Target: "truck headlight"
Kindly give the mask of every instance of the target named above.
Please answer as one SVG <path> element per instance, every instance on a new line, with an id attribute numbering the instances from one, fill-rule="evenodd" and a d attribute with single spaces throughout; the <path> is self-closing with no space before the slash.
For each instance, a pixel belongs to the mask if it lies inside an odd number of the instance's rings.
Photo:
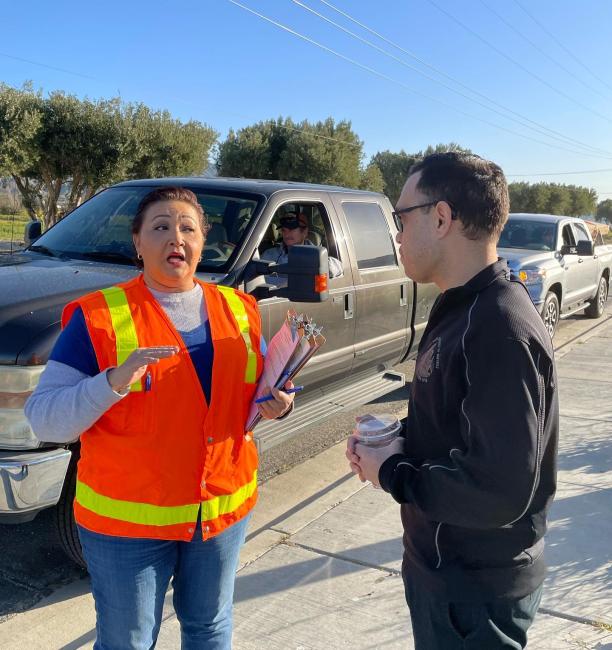
<path id="1" fill-rule="evenodd" d="M 35 436 L 26 418 L 23 410 L 26 400 L 34 389 L 45 366 L 0 366 L 0 449 L 36 449 L 42 444 Z"/>
<path id="2" fill-rule="evenodd" d="M 526 285 L 542 283 L 546 275 L 546 269 L 535 269 L 533 270 L 525 269 L 519 271 L 518 276 L 521 281 Z"/>

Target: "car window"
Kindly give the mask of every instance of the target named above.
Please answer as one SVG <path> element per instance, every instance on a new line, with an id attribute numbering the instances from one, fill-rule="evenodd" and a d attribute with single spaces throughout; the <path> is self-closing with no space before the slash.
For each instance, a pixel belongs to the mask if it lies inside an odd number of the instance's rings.
<path id="1" fill-rule="evenodd" d="M 314 245 L 326 248 L 329 256 L 341 260 L 339 254 L 330 220 L 323 204 L 316 202 L 291 201 L 282 205 L 277 209 L 267 230 L 258 248 L 260 256 L 268 249 L 282 245 L 282 232 L 280 226 L 280 218 L 289 213 L 306 216 L 308 224 L 308 231 L 307 240 Z"/>
<path id="2" fill-rule="evenodd" d="M 135 253 L 132 242 L 131 225 L 139 204 L 143 197 L 154 188 L 150 186 L 134 186 L 112 187 L 101 192 L 66 216 L 36 241 L 36 245 L 42 245 L 53 251 L 70 257 L 81 258 L 96 257 L 102 260 L 104 256 L 119 262 L 131 263 Z M 263 197 L 233 192 L 208 191 L 196 186 L 188 188 L 195 193 L 207 216 L 210 225 L 199 270 L 228 270 L 246 233 L 263 203 Z"/>
<path id="3" fill-rule="evenodd" d="M 581 224 L 577 223 L 572 223 L 576 237 L 576 242 L 585 241 L 590 242 L 591 240 L 589 237 L 585 227 Z"/>
<path id="4" fill-rule="evenodd" d="M 563 245 L 571 248 L 575 248 L 576 244 L 574 236 L 570 224 L 566 224 L 563 228 L 562 233 L 562 241 Z"/>
<path id="5" fill-rule="evenodd" d="M 542 251 L 554 251 L 556 247 L 557 225 L 554 223 L 516 218 L 510 218 L 506 224 L 502 232 L 498 243 L 498 247 L 503 248 L 515 248 Z"/>
<path id="6" fill-rule="evenodd" d="M 379 204 L 374 202 L 343 201 L 342 207 L 346 217 L 357 259 L 357 265 L 360 270 L 389 266 L 397 266 L 397 259 L 392 235 L 386 218 Z"/>

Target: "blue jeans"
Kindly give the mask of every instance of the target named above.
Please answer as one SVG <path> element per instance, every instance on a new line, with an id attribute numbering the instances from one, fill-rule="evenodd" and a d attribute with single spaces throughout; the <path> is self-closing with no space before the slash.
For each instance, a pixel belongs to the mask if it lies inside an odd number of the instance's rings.
<path id="1" fill-rule="evenodd" d="M 90 575 L 97 616 L 95 650 L 148 650 L 155 647 L 160 628 L 164 599 L 169 583 L 172 578 L 174 608 L 181 627 L 181 647 L 185 650 L 227 650 L 231 648 L 232 626 L 232 609 L 235 575 L 249 517 L 249 515 L 217 536 L 202 542 L 199 520 L 191 542 L 117 537 L 99 534 L 79 526 L 79 536 Z"/>

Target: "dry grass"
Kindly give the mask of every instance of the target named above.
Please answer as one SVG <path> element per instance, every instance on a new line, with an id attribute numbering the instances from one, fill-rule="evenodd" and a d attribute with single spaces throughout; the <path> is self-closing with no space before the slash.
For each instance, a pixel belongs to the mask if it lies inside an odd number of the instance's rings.
<path id="1" fill-rule="evenodd" d="M 0 240 L 10 241 L 12 237 L 14 242 L 23 242 L 24 229 L 29 219 L 29 217 L 25 215 L 12 215 L 0 214 Z"/>

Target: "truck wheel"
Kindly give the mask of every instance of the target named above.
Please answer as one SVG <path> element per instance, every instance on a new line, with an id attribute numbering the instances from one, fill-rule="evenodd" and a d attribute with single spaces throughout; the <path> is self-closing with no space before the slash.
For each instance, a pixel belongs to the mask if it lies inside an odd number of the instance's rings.
<path id="1" fill-rule="evenodd" d="M 585 310 L 585 315 L 590 318 L 599 318 L 603 314 L 608 294 L 608 283 L 606 278 L 603 275 L 600 279 L 596 295 Z"/>
<path id="2" fill-rule="evenodd" d="M 559 301 L 557 295 L 552 291 L 547 293 L 542 314 L 542 320 L 551 337 L 553 337 L 559 320 Z"/>
<path id="3" fill-rule="evenodd" d="M 73 505 L 76 489 L 77 464 L 79 457 L 79 448 L 73 450 L 73 454 L 67 472 L 60 499 L 56 507 L 56 524 L 60 542 L 65 553 L 75 562 L 82 567 L 86 568 L 77 531 L 74 515 Z"/>

